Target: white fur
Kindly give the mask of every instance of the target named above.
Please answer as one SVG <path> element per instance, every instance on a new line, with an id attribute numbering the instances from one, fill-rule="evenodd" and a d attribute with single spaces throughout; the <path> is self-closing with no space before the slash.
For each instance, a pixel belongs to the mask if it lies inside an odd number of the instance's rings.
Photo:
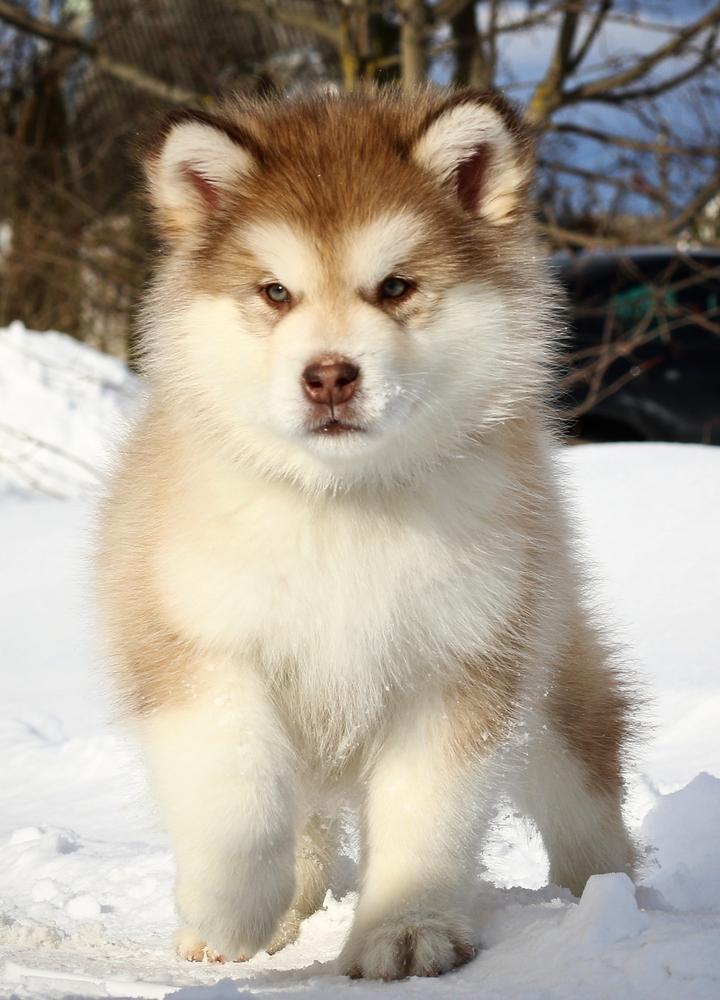
<path id="1" fill-rule="evenodd" d="M 199 665 L 193 697 L 182 706 L 157 713 L 142 724 L 146 751 L 164 819 L 176 845 L 176 900 L 185 940 L 209 941 L 215 950 L 232 958 L 251 955 L 269 942 L 278 923 L 292 901 L 294 889 L 296 807 L 293 783 L 294 757 L 277 716 L 263 688 L 249 667 L 239 673 L 236 666 L 215 658 Z"/>
<path id="2" fill-rule="evenodd" d="M 487 145 L 490 152 L 490 160 L 482 186 L 481 200 L 476 212 L 495 224 L 503 222 L 516 202 L 518 188 L 525 176 L 519 161 L 515 144 L 500 115 L 488 106 L 469 102 L 459 104 L 439 116 L 424 133 L 416 145 L 414 153 L 417 162 L 428 168 L 443 181 L 448 181 L 460 164 L 471 157 L 481 145 Z"/>
<path id="3" fill-rule="evenodd" d="M 243 241 L 255 256 L 259 263 L 267 272 L 267 281 L 278 281 L 287 287 L 294 296 L 316 293 L 322 284 L 322 270 L 317 250 L 305 236 L 285 223 L 265 223 L 249 225 L 243 233 Z"/>
<path id="4" fill-rule="evenodd" d="M 532 713 L 536 721 L 527 748 L 524 765 L 518 772 L 512 794 L 519 808 L 534 821 L 542 836 L 550 861 L 549 879 L 556 885 L 569 887 L 579 895 L 587 879 L 593 874 L 632 871 L 634 849 L 624 824 L 619 803 L 589 791 L 586 779 L 579 765 L 541 711 L 537 709 Z"/>
<path id="5" fill-rule="evenodd" d="M 184 249 L 168 256 L 146 309 L 147 366 L 160 418 L 138 447 L 143 489 L 119 476 L 118 537 L 108 547 L 130 561 L 116 586 L 133 579 L 134 525 L 142 523 L 147 537 L 142 581 L 159 603 L 163 626 L 202 652 L 185 690 L 141 722 L 148 758 L 178 858 L 177 899 L 185 954 L 202 955 L 205 946 L 232 958 L 266 947 L 294 896 L 295 844 L 317 803 L 355 783 L 363 804 L 363 881 L 356 923 L 341 959 L 346 970 L 388 978 L 444 971 L 472 953 L 470 898 L 476 855 L 499 787 L 516 778 L 518 799 L 545 832 L 554 875 L 577 879 L 599 866 L 627 864 L 631 853 L 616 801 L 607 802 L 592 788 L 544 714 L 543 701 L 578 601 L 539 398 L 545 384 L 547 285 L 531 238 L 514 243 L 515 290 L 487 275 L 449 288 L 417 287 L 414 313 L 402 324 L 364 294 L 414 250 L 420 223 L 405 211 L 386 212 L 320 250 L 301 228 L 270 220 L 235 232 L 268 278 L 290 288 L 294 308 L 278 312 L 253 287 L 198 293 Z M 414 155 L 443 181 L 482 141 L 495 150 L 484 212 L 505 212 L 504 188 L 518 185 L 505 128 L 493 110 L 462 104 L 440 116 L 417 145 Z M 499 638 L 520 623 L 531 649 L 506 732 L 472 734 L 468 751 L 453 742 L 468 668 L 497 661 L 506 652 Z M 312 436 L 312 406 L 302 390 L 302 372 L 311 360 L 327 353 L 350 358 L 362 371 L 353 406 L 365 433 L 337 438 Z M 170 138 L 162 197 L 174 197 L 177 166 L 191 162 L 215 183 L 223 172 L 251 169 L 242 153 L 202 127 Z M 302 897 L 317 899 L 323 890 L 322 846 L 315 844 L 313 860 L 299 867 Z M 537 619 L 527 613 L 529 583 L 541 609 Z M 518 413 L 528 439 L 518 444 Z"/>
<path id="6" fill-rule="evenodd" d="M 188 178 L 188 171 L 196 174 L 220 190 L 226 189 L 254 167 L 252 157 L 242 146 L 235 142 L 222 130 L 194 121 L 187 121 L 174 126 L 163 145 L 159 155 L 149 162 L 149 177 L 156 206 L 163 212 L 172 215 L 190 215 L 201 210 L 200 198 Z"/>
<path id="7" fill-rule="evenodd" d="M 485 279 L 453 287 L 438 301 L 431 288 L 416 292 L 429 317 L 400 331 L 394 320 L 360 295 L 359 290 L 375 284 L 387 261 L 397 260 L 397 241 L 407 248 L 415 238 L 406 213 L 382 219 L 340 241 L 333 255 L 336 283 L 330 288 L 317 250 L 303 234 L 282 223 L 252 227 L 246 239 L 272 279 L 286 284 L 299 303 L 275 324 L 259 301 L 194 293 L 190 301 L 178 295 L 167 302 L 161 314 L 153 311 L 150 364 L 165 393 L 193 397 L 194 410 L 222 429 L 228 443 L 259 468 L 289 477 L 314 490 L 381 478 L 412 477 L 450 452 L 461 454 L 467 437 L 485 424 L 506 419 L 526 397 L 535 393 L 546 344 L 538 332 L 544 298 L 529 287 L 526 304 L 520 294 L 510 303 Z M 301 388 L 301 372 L 312 359 L 326 353 L 342 355 L 362 368 L 362 384 L 357 396 L 357 411 L 366 433 L 339 438 L 308 435 L 310 408 Z M 368 261 L 364 271 L 358 254 L 362 247 Z M 338 296 L 337 274 L 345 276 Z M 377 240 L 375 252 L 370 251 L 371 237 Z M 528 263 L 518 258 L 518 269 Z M 514 336 L 506 335 L 511 322 Z"/>
<path id="8" fill-rule="evenodd" d="M 176 494 L 161 532 L 157 570 L 171 623 L 206 647 L 256 648 L 267 672 L 281 678 L 319 765 L 335 770 L 377 728 L 386 704 L 410 684 L 418 671 L 439 677 L 447 675 L 446 648 L 469 657 L 486 647 L 519 590 L 523 545 L 514 528 L 497 517 L 510 485 L 501 461 L 479 466 L 459 459 L 445 474 L 424 487 L 406 488 L 387 501 L 363 495 L 299 496 L 293 484 L 277 483 L 270 488 L 242 472 L 225 468 L 210 454 L 199 454 Z M 427 534 L 428 523 L 443 523 L 443 533 Z M 476 519 L 469 525 L 464 511 L 472 508 Z M 177 532 L 177 523 L 187 525 L 187 532 Z"/>
<path id="9" fill-rule="evenodd" d="M 347 234 L 344 252 L 344 266 L 349 286 L 371 292 L 385 278 L 401 269 L 423 235 L 422 223 L 410 211 L 397 211 L 383 215 Z"/>
<path id="10" fill-rule="evenodd" d="M 424 943 L 428 956 L 415 955 L 420 967 L 406 971 L 423 975 L 436 964 L 438 973 L 453 967 L 456 962 L 455 945 L 472 946 L 474 935 L 468 921 L 478 847 L 494 806 L 497 760 L 493 754 L 465 759 L 449 757 L 443 743 L 448 734 L 443 723 L 447 707 L 436 693 L 428 701 L 414 705 L 385 738 L 369 780 L 364 815 L 364 852 L 361 896 L 352 931 L 341 958 L 342 966 L 371 978 L 397 978 L 402 975 L 402 959 L 397 947 L 418 928 L 427 928 L 431 938 Z"/>

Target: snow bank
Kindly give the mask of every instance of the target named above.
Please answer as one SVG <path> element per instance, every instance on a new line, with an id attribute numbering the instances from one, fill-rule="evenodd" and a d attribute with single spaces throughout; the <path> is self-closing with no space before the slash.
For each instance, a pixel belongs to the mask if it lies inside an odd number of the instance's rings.
<path id="1" fill-rule="evenodd" d="M 668 903 L 680 910 L 694 910 L 720 911 L 720 780 L 703 771 L 680 790 L 660 797 L 641 823 L 641 835 L 646 843 L 653 846 L 662 864 L 653 878 L 653 883 Z"/>
<path id="2" fill-rule="evenodd" d="M 0 331 L 0 492 L 41 493 L 57 497 L 69 497 L 83 494 L 102 483 L 108 452 L 108 441 L 118 434 L 139 393 L 139 384 L 121 361 L 102 354 L 63 334 L 29 332 L 19 323 Z"/>
<path id="3" fill-rule="evenodd" d="M 487 880 L 477 897 L 477 928 L 483 948 L 476 962 L 443 979 L 387 985 L 348 981 L 336 975 L 333 962 L 352 918 L 354 897 L 339 879 L 323 910 L 305 923 L 299 942 L 274 956 L 260 955 L 245 965 L 193 966 L 181 963 L 172 954 L 172 856 L 153 814 L 136 750 L 112 722 L 113 706 L 104 688 L 98 646 L 87 598 L 87 555 L 92 529 L 92 494 L 110 442 L 135 402 L 138 385 L 120 364 L 60 335 L 30 334 L 17 325 L 0 334 L 0 626 L 3 698 L 0 725 L 0 995 L 28 999 L 135 997 L 204 1000 L 356 997 L 501 998 L 586 1000 L 614 997 L 680 1000 L 720 997 L 720 779 L 720 688 L 716 602 L 720 541 L 716 525 L 720 486 L 720 449 L 683 446 L 614 445 L 569 449 L 561 458 L 571 486 L 584 550 L 596 567 L 597 585 L 606 618 L 615 623 L 647 688 L 655 727 L 639 755 L 627 806 L 628 818 L 647 849 L 646 870 L 637 891 L 623 874 L 594 877 L 578 904 L 566 891 L 546 884 L 547 866 L 538 838 L 506 808 L 500 811 L 486 860 Z"/>

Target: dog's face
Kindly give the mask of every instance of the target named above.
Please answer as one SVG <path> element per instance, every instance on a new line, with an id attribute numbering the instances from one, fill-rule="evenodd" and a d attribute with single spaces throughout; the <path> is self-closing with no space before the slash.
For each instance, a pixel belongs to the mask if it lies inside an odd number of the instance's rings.
<path id="1" fill-rule="evenodd" d="M 312 101 L 239 106 L 218 120 L 190 114 L 173 120 L 147 164 L 151 195 L 170 249 L 148 316 L 150 370 L 244 453 L 276 474 L 291 475 L 314 487 L 403 474 L 441 458 L 489 421 L 504 418 L 537 376 L 537 350 L 527 342 L 532 248 L 526 242 L 524 197 L 529 167 L 527 145 L 516 122 L 505 107 L 468 95 L 447 99 L 422 95 L 414 105 L 399 98 L 317 98 Z"/>

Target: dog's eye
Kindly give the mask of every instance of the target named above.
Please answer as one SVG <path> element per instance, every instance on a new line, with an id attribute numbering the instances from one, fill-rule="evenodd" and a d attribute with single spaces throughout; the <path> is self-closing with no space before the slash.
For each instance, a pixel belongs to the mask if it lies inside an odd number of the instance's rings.
<path id="1" fill-rule="evenodd" d="M 398 301 L 408 296 L 414 289 L 413 284 L 409 281 L 395 275 L 390 275 L 383 281 L 379 287 L 379 296 L 381 300 Z"/>
<path id="2" fill-rule="evenodd" d="M 262 293 L 269 302 L 274 305 L 281 305 L 288 304 L 290 300 L 290 293 L 281 283 L 273 282 L 262 287 Z"/>

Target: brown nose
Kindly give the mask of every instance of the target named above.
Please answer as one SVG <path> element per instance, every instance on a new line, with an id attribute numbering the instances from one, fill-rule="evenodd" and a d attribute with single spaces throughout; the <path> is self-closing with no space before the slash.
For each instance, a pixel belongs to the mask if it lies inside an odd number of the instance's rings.
<path id="1" fill-rule="evenodd" d="M 302 386 L 307 397 L 314 403 L 327 405 L 332 407 L 349 401 L 357 388 L 360 372 L 359 367 L 344 359 L 319 359 L 306 366 L 302 376 Z"/>

